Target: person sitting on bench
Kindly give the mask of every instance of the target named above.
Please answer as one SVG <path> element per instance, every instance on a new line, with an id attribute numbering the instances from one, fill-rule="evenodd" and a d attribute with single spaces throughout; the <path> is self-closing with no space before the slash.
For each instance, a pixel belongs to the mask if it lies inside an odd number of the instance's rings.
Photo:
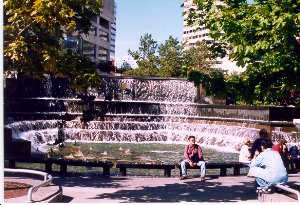
<path id="1" fill-rule="evenodd" d="M 201 147 L 199 145 L 195 144 L 195 136 L 189 136 L 188 138 L 189 144 L 185 146 L 184 153 L 184 159 L 181 163 L 182 177 L 181 175 L 180 180 L 188 179 L 187 178 L 187 166 L 194 167 L 200 167 L 200 181 L 205 181 L 205 176 L 206 170 L 205 163 L 203 159 L 203 155 Z"/>

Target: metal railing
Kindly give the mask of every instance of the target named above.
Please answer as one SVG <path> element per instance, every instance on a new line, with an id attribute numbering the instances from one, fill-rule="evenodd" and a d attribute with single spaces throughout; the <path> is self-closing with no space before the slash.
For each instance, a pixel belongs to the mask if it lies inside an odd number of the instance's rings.
<path id="1" fill-rule="evenodd" d="M 288 177 L 300 177 L 300 173 L 296 173 L 294 174 L 288 174 Z"/>
<path id="2" fill-rule="evenodd" d="M 289 187 L 283 185 L 277 184 L 276 187 L 291 193 L 296 194 L 297 198 L 298 198 L 298 202 L 300 202 L 300 192 L 296 190 Z"/>
<path id="3" fill-rule="evenodd" d="M 24 169 L 16 169 L 4 168 L 4 172 L 17 173 L 23 173 L 34 174 L 39 175 L 44 177 L 44 178 L 43 182 L 30 188 L 28 192 L 27 202 L 33 202 L 32 197 L 32 193 L 38 189 L 38 188 L 49 185 L 52 181 L 52 176 L 47 173 L 40 171 Z"/>
<path id="4" fill-rule="evenodd" d="M 276 186 L 276 187 L 291 193 L 296 194 L 298 201 L 299 203 L 300 201 L 300 193 L 299 191 L 283 185 L 278 184 L 274 186 Z M 299 177 L 300 175 L 299 173 L 295 173 L 297 174 L 288 174 L 288 177 Z"/>

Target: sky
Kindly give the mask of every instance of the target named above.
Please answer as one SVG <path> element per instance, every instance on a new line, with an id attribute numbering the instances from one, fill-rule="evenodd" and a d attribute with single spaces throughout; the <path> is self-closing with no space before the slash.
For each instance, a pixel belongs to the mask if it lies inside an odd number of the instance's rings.
<path id="1" fill-rule="evenodd" d="M 170 35 L 182 42 L 183 17 L 182 16 L 183 9 L 180 7 L 184 0 L 116 0 L 117 7 L 116 20 L 116 57 L 128 56 L 128 50 L 134 51 L 138 50 L 141 37 L 148 33 L 152 35 L 153 40 L 157 41 L 158 45 L 165 42 L 169 37 Z"/>

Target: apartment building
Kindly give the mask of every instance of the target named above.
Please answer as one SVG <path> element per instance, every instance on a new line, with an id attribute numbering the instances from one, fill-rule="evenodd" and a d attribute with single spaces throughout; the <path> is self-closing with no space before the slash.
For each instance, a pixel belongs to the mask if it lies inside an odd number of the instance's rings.
<path id="1" fill-rule="evenodd" d="M 101 12 L 100 16 L 94 16 L 92 20 L 92 25 L 89 31 L 88 35 L 81 35 L 79 39 L 75 35 L 71 36 L 65 36 L 65 41 L 64 43 L 66 47 L 71 49 L 82 54 L 89 56 L 94 62 L 105 61 L 113 61 L 115 57 L 115 51 L 116 29 L 116 12 L 117 8 L 116 4 L 114 0 L 103 0 L 104 6 Z"/>
<path id="2" fill-rule="evenodd" d="M 212 41 L 214 40 L 209 37 L 209 30 L 203 25 L 189 26 L 185 20 L 184 20 L 183 25 L 183 42 L 187 42 L 186 43 L 184 50 L 190 49 L 189 48 L 194 46 L 197 41 L 201 41 L 205 40 L 208 44 L 214 42 Z M 239 67 L 237 66 L 235 62 L 232 62 L 229 58 L 229 53 L 223 58 L 218 57 L 214 63 L 213 67 L 219 69 L 225 70 L 229 72 L 230 73 L 234 71 L 240 72 L 245 70 L 243 69 L 245 68 Z M 186 12 L 191 8 L 196 8 L 195 3 L 194 5 L 193 0 L 184 0 L 184 12 Z M 187 15 L 187 13 L 184 17 L 184 19 L 186 19 Z M 220 2 L 216 2 L 220 4 L 222 3 Z"/>

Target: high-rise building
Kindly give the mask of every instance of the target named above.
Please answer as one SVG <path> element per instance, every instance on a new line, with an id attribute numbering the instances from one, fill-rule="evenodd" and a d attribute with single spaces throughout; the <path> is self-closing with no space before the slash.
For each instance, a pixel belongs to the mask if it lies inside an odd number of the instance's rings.
<path id="1" fill-rule="evenodd" d="M 75 36 L 65 36 L 65 46 L 79 53 L 89 56 L 94 62 L 105 61 L 113 61 L 115 57 L 115 50 L 116 28 L 116 5 L 114 0 L 103 0 L 104 7 L 101 11 L 100 16 L 94 16 L 92 20 L 92 25 L 90 28 L 88 35 L 81 35 L 79 39 Z"/>
<path id="2" fill-rule="evenodd" d="M 136 69 L 138 66 L 136 60 L 132 59 L 134 58 L 130 56 L 123 56 L 121 57 L 116 57 L 115 60 L 115 66 L 119 69 L 125 66 L 126 67 L 128 67 L 132 69 Z"/>
<path id="3" fill-rule="evenodd" d="M 186 42 L 184 49 L 185 50 L 189 49 L 189 48 L 194 46 L 197 41 L 201 41 L 205 40 L 207 44 L 211 44 L 214 40 L 209 37 L 209 29 L 206 28 L 205 25 L 201 25 L 189 26 L 186 20 L 185 20 L 188 14 L 187 13 L 184 17 L 183 28 L 183 42 Z M 237 66 L 235 62 L 230 61 L 229 57 L 229 53 L 227 53 L 227 54 L 224 58 L 218 57 L 214 63 L 213 67 L 219 69 L 225 70 L 229 72 L 235 71 L 239 72 L 244 71 L 244 68 L 240 67 Z M 193 0 L 184 0 L 184 12 L 188 13 L 189 9 L 192 8 L 197 9 L 195 3 L 194 5 Z M 222 2 L 218 2 L 216 3 L 220 3 Z"/>

